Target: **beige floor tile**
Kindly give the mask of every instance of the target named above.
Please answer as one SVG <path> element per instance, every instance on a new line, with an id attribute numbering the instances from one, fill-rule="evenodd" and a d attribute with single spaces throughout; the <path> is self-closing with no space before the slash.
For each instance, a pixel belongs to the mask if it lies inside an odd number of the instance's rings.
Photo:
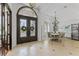
<path id="1" fill-rule="evenodd" d="M 72 56 L 78 55 L 79 57 L 79 41 L 69 39 L 63 38 L 62 37 L 62 42 L 59 42 L 58 40 L 58 42 L 50 40 L 41 41 L 37 41 L 25 43 L 17 45 L 15 48 L 10 51 L 9 52 L 7 55 L 8 56 L 70 56 L 74 55 Z"/>

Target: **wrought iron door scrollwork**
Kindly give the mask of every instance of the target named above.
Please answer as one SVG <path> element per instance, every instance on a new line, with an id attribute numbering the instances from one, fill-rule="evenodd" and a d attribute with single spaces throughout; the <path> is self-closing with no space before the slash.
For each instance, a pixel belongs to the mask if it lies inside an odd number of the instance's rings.
<path id="1" fill-rule="evenodd" d="M 34 29 L 33 25 L 32 27 L 31 25 L 30 30 L 33 31 Z"/>

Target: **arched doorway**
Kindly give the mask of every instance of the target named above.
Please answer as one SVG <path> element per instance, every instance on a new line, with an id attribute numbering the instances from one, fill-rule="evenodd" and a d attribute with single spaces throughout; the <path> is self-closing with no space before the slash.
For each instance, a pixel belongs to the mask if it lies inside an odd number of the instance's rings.
<path id="1" fill-rule="evenodd" d="M 37 40 L 37 15 L 33 8 L 26 6 L 22 6 L 24 7 L 19 8 L 17 14 L 17 44 L 28 42 L 35 41 Z"/>

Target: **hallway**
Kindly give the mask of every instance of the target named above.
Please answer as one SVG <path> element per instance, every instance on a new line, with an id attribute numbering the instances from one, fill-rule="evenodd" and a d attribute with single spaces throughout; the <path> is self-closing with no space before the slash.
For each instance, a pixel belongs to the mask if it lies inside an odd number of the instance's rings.
<path id="1" fill-rule="evenodd" d="M 42 41 L 38 41 L 26 43 L 17 45 L 12 51 L 8 51 L 10 52 L 6 55 L 8 56 L 68 56 L 77 55 L 75 56 L 79 55 L 79 43 L 78 45 L 79 41 L 68 39 L 64 38 L 63 37 L 62 42 L 58 42 L 49 40 Z"/>
<path id="2" fill-rule="evenodd" d="M 78 13 L 79 9 L 79 4 L 67 3 L 68 4 L 64 3 L 65 4 L 55 3 L 56 4 L 52 3 L 51 4 L 49 3 L 42 3 L 44 4 L 39 3 L 35 4 L 37 3 L 26 3 L 28 4 L 20 3 L 13 3 L 15 4 L 9 3 L 2 3 L 0 6 L 1 11 L 0 15 L 1 13 L 0 26 L 1 24 L 0 28 L 0 32 L 1 48 L 0 52 L 3 54 L 1 55 L 6 55 L 6 50 L 8 51 L 7 56 L 62 56 L 79 55 L 79 41 L 76 40 L 79 40 L 79 11 Z M 61 38 L 62 42 L 49 40 L 47 39 L 58 39 Z M 3 50 L 4 53 L 2 53 Z M 67 39 L 70 38 L 72 39 Z M 70 40 L 73 39 L 75 40 Z"/>

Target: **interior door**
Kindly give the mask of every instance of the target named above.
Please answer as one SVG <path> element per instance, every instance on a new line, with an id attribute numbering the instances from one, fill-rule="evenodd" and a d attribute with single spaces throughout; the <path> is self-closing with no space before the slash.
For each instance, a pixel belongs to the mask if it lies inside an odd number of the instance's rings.
<path id="1" fill-rule="evenodd" d="M 38 19 L 31 17 L 30 17 L 19 15 L 18 16 L 18 29 L 17 27 L 18 33 L 18 38 L 17 43 L 20 44 L 18 43 L 23 43 L 37 40 L 37 25 L 35 24 L 37 24 L 36 20 Z"/>

